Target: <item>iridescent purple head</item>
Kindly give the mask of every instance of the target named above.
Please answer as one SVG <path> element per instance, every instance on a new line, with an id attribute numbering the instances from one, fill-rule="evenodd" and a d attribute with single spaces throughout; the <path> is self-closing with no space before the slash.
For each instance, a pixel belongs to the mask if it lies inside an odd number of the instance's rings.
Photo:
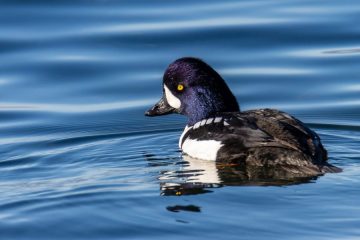
<path id="1" fill-rule="evenodd" d="M 239 111 L 239 106 L 234 96 L 220 75 L 212 68 L 200 59 L 189 57 L 185 57 L 177 60 L 169 65 L 164 74 L 163 79 L 163 96 L 160 101 L 145 113 L 146 116 L 154 116 L 163 115 L 171 113 L 181 113 L 189 118 L 188 124 L 191 125 L 200 120 L 214 116 L 222 112 L 234 112 Z"/>

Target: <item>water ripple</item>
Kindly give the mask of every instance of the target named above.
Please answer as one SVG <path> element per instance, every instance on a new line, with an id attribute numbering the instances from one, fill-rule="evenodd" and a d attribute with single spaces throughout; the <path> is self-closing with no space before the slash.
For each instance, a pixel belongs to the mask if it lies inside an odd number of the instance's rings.
<path id="1" fill-rule="evenodd" d="M 5 0 L 0 2 L 0 191 L 0 234 L 2 239 L 119 239 L 168 239 L 173 238 L 194 239 L 260 239 L 352 239 L 359 235 L 360 210 L 358 206 L 360 174 L 360 154 L 359 149 L 360 129 L 359 70 L 360 4 L 355 0 L 337 1 L 267 1 L 263 0 L 247 1 L 161 1 L 70 0 L 56 1 L 37 0 L 27 1 Z M 328 153 L 330 162 L 344 169 L 342 173 L 298 181 L 292 183 L 310 183 L 280 187 L 256 187 L 256 185 L 281 185 L 285 182 L 253 181 L 255 174 L 247 174 L 235 168 L 186 159 L 179 151 L 177 142 L 186 122 L 184 116 L 164 116 L 160 118 L 144 118 L 144 112 L 161 97 L 163 72 L 171 61 L 182 56 L 193 56 L 202 58 L 217 70 L 226 80 L 244 110 L 255 108 L 271 107 L 285 110 L 306 123 L 319 134 Z"/>
<path id="2" fill-rule="evenodd" d="M 47 112 L 70 113 L 81 113 L 94 112 L 116 110 L 120 110 L 130 108 L 142 107 L 149 106 L 157 100 L 155 99 L 148 99 L 144 100 L 138 100 L 122 102 L 101 103 L 93 104 L 49 104 L 37 103 L 29 104 L 13 103 L 9 103 L 5 105 L 0 105 L 0 111 L 12 111 L 10 110 L 19 111 L 43 111 Z"/>

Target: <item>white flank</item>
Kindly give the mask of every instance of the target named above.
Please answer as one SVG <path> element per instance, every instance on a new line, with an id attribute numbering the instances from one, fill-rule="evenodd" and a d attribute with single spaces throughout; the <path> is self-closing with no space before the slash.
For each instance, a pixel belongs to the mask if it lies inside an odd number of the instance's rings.
<path id="1" fill-rule="evenodd" d="M 168 89 L 166 85 L 164 85 L 165 95 L 166 99 L 170 106 L 177 109 L 180 108 L 181 104 L 181 102 L 177 97 L 173 95 L 171 91 Z"/>
<path id="2" fill-rule="evenodd" d="M 190 139 L 186 139 L 183 144 L 182 147 L 182 151 L 191 157 L 206 160 L 215 161 L 216 159 L 217 154 L 220 148 L 223 146 L 220 141 L 211 140 L 197 141 L 199 140 Z"/>

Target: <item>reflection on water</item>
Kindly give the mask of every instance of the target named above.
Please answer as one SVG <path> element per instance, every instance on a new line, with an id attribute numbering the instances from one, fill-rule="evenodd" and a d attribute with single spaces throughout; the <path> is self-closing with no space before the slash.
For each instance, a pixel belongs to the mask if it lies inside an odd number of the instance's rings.
<path id="1" fill-rule="evenodd" d="M 201 212 L 200 207 L 193 205 L 188 205 L 184 206 L 178 205 L 174 205 L 176 206 L 168 206 L 167 209 L 168 211 L 175 212 L 183 211 L 196 212 Z"/>
<path id="2" fill-rule="evenodd" d="M 181 160 L 175 163 L 178 168 L 160 172 L 158 178 L 160 185 L 161 195 L 168 196 L 173 196 L 190 195 L 208 193 L 212 192 L 212 188 L 219 188 L 225 186 L 282 186 L 314 182 L 320 175 L 309 175 L 308 169 L 303 169 L 299 167 L 285 167 L 269 168 L 249 166 L 248 167 L 236 164 L 223 164 L 210 161 L 196 159 L 183 155 Z M 150 166 L 156 166 L 157 158 L 147 158 L 151 161 Z M 167 164 L 172 165 L 174 164 L 174 159 L 169 159 Z M 166 165 L 166 161 L 162 160 L 160 164 Z"/>

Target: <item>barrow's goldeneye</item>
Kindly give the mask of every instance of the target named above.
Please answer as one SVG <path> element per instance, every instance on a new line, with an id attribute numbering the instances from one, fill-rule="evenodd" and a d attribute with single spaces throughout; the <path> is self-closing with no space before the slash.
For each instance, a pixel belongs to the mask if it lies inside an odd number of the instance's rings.
<path id="1" fill-rule="evenodd" d="M 340 169 L 327 163 L 327 152 L 321 143 L 319 136 L 300 121 L 286 113 L 272 109 L 264 109 L 245 111 L 241 111 L 236 99 L 221 76 L 211 67 L 199 58 L 185 57 L 177 60 L 170 64 L 163 75 L 163 98 L 144 114 L 148 116 L 156 116 L 174 113 L 178 113 L 184 115 L 188 118 L 188 122 L 179 140 L 179 146 L 185 154 L 191 157 L 206 160 L 214 160 L 222 163 L 237 164 L 254 167 L 275 167 L 280 166 L 288 168 L 297 167 L 310 174 L 321 174 L 327 172 L 339 172 Z"/>

